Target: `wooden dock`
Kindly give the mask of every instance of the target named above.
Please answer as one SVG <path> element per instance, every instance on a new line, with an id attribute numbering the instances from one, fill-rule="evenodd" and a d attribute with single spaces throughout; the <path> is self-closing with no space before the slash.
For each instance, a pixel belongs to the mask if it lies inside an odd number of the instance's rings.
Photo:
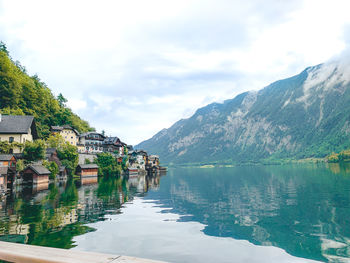
<path id="1" fill-rule="evenodd" d="M 5 242 L 0 241 L 0 259 L 8 262 L 21 263 L 162 263 L 161 261 L 157 261 L 139 258 L 124 256 L 91 252 L 86 252 L 80 251 L 54 248 L 37 246 Z"/>

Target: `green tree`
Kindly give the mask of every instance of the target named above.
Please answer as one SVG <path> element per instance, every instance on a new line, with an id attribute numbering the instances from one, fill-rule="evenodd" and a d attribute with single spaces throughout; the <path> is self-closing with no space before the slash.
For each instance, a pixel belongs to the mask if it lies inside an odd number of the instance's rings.
<path id="1" fill-rule="evenodd" d="M 56 98 L 47 86 L 37 75 L 29 76 L 26 72 L 25 67 L 18 62 L 12 61 L 8 54 L 5 44 L 0 42 L 0 110 L 2 114 L 23 115 L 33 115 L 36 121 L 39 137 L 46 138 L 50 135 L 50 126 L 67 124 L 81 132 L 85 132 L 93 130 L 88 123 L 72 112 L 73 111 L 65 106 L 67 101 L 61 94 Z"/>
<path id="2" fill-rule="evenodd" d="M 16 164 L 16 171 L 19 172 L 23 171 L 25 168 L 25 164 L 23 159 L 21 159 L 17 161 Z"/>
<path id="3" fill-rule="evenodd" d="M 30 162 L 33 161 L 41 160 L 45 158 L 46 148 L 45 142 L 42 140 L 37 140 L 32 142 L 28 141 L 26 142 L 24 147 L 23 154 L 24 159 Z"/>
<path id="4" fill-rule="evenodd" d="M 77 151 L 77 147 L 66 142 L 65 144 L 58 148 L 57 147 L 57 152 L 58 158 L 62 161 L 62 165 L 66 166 L 66 167 L 70 172 L 71 173 L 74 171 L 78 163 L 79 157 L 79 155 Z"/>
<path id="5" fill-rule="evenodd" d="M 0 41 L 0 51 L 4 52 L 6 55 L 10 55 L 9 54 L 8 50 L 4 42 L 2 41 Z"/>
<path id="6" fill-rule="evenodd" d="M 112 154 L 108 153 L 101 153 L 97 155 L 96 162 L 99 167 L 99 174 L 101 174 L 104 176 L 113 176 L 120 175 L 121 171 L 121 167 L 118 163 L 116 159 Z"/>
<path id="7" fill-rule="evenodd" d="M 61 107 L 65 107 L 68 100 L 61 94 L 63 93 L 59 93 L 59 96 L 58 94 L 57 99 Z"/>
<path id="8" fill-rule="evenodd" d="M 51 162 L 45 160 L 43 163 L 45 167 L 49 170 L 51 174 L 50 175 L 50 179 L 55 179 L 57 174 L 59 173 L 59 169 L 58 165 L 54 162 L 53 161 Z"/>
<path id="9" fill-rule="evenodd" d="M 46 139 L 46 143 L 47 147 L 52 148 L 60 148 L 64 146 L 66 142 L 60 134 L 52 134 Z"/>

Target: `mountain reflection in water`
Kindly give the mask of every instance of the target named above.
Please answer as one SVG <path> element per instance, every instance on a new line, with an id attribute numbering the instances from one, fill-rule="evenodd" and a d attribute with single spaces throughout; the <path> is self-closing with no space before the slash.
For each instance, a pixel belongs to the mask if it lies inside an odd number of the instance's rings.
<path id="1" fill-rule="evenodd" d="M 204 169 L 196 168 L 185 168 L 169 169 L 167 176 L 142 176 L 126 179 L 118 178 L 100 179 L 97 184 L 79 186 L 72 181 L 59 184 L 51 184 L 47 190 L 33 189 L 15 189 L 2 199 L 0 228 L 2 240 L 48 246 L 86 250 L 151 258 L 176 262 L 279 262 L 306 262 L 306 259 L 328 262 L 348 262 L 350 257 L 350 166 L 334 164 L 316 164 L 310 165 L 258 166 Z"/>

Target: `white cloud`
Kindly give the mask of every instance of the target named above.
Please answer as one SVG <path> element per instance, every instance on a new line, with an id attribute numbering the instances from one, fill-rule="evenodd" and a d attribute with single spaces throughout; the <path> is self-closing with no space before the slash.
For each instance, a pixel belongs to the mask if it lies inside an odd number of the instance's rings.
<path id="1" fill-rule="evenodd" d="M 348 39 L 346 28 L 350 21 L 348 1 L 299 0 L 291 1 L 258 0 L 246 1 L 233 0 L 207 1 L 192 0 L 170 1 L 165 0 L 135 1 L 90 1 L 0 0 L 0 36 L 7 44 L 13 58 L 20 61 L 32 74 L 37 73 L 56 94 L 62 92 L 69 101 L 69 106 L 99 130 L 103 129 L 129 143 L 136 143 L 148 138 L 164 127 L 168 127 L 178 119 L 190 116 L 197 108 L 214 101 L 222 101 L 247 90 L 259 89 L 275 80 L 295 74 L 309 66 L 323 62 L 344 50 Z"/>

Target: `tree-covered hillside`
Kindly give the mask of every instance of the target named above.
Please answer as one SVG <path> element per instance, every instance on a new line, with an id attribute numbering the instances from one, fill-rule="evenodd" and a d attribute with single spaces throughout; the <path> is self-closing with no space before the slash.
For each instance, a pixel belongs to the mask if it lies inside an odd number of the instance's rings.
<path id="1" fill-rule="evenodd" d="M 38 76 L 29 76 L 26 72 L 25 68 L 18 62 L 14 62 L 9 55 L 6 46 L 0 41 L 0 111 L 2 114 L 25 115 L 34 115 L 36 122 L 39 136 L 45 138 L 50 134 L 50 126 L 55 125 L 62 125 L 67 124 L 81 132 L 93 130 L 89 125 L 88 122 L 83 120 L 64 105 L 66 101 L 61 94 L 56 98 L 46 84 L 40 80 Z"/>
<path id="2" fill-rule="evenodd" d="M 350 147 L 350 68 L 347 61 L 336 61 L 308 68 L 296 76 L 276 82 L 257 92 L 246 92 L 221 104 L 214 103 L 198 110 L 192 117 L 178 122 L 168 129 L 164 129 L 150 139 L 139 144 L 136 148 L 143 149 L 151 153 L 159 154 L 163 163 L 175 163 L 179 164 L 190 163 L 202 164 L 215 163 L 233 163 L 271 161 L 278 159 L 285 159 L 322 158 L 333 152 L 339 152 Z"/>

